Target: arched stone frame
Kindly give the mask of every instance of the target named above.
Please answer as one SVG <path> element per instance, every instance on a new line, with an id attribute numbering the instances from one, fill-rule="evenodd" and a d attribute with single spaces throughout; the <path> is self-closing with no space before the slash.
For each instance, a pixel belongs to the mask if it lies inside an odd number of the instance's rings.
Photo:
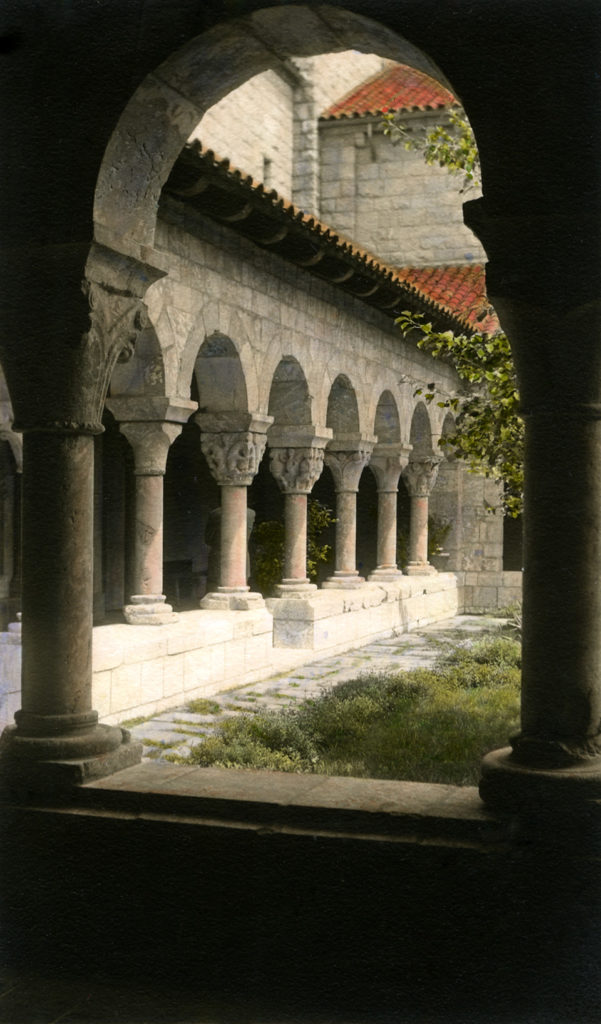
<path id="1" fill-rule="evenodd" d="M 427 407 L 423 401 L 418 401 L 414 407 L 409 437 L 411 446 L 411 452 L 408 464 L 403 471 L 403 480 L 410 495 L 411 507 L 409 542 L 409 559 L 406 572 L 410 575 L 423 575 L 437 571 L 428 561 L 428 535 L 429 497 L 435 485 L 438 468 L 441 458 L 434 453 L 432 444 L 433 436 L 432 426 Z"/>
<path id="2" fill-rule="evenodd" d="M 456 457 L 451 449 L 437 444 L 436 449 L 441 457 L 435 486 L 429 500 L 430 513 L 439 534 L 442 551 L 432 557 L 432 562 L 437 569 L 460 571 L 463 567 L 463 478 L 467 468 Z M 450 410 L 441 409 L 435 425 L 434 438 L 442 438 L 455 432 L 455 417 Z"/>
<path id="3" fill-rule="evenodd" d="M 285 58 L 356 49 L 413 65 L 448 86 L 447 79 L 426 54 L 380 24 L 366 17 L 324 6 L 317 9 L 300 6 L 264 9 L 216 27 L 187 43 L 144 80 L 128 104 L 107 147 L 97 183 L 94 212 L 96 238 L 139 259 L 142 247 L 153 246 L 158 195 L 176 158 L 204 112 L 230 91 L 255 75 L 268 69 L 277 70 Z"/>

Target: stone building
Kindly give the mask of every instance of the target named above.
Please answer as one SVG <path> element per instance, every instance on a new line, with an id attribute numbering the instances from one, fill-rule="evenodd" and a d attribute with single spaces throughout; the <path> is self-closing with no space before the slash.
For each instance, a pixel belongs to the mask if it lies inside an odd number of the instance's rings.
<path id="1" fill-rule="evenodd" d="M 162 980 L 167 964 L 178 984 L 202 973 L 203 1001 L 232 999 L 231 980 L 263 995 L 274 1019 L 287 1019 L 278 1004 L 284 978 L 302 1009 L 311 989 L 337 999 L 346 1016 L 375 1014 L 437 1019 L 453 1008 L 457 1020 L 594 1019 L 598 990 L 598 803 L 600 791 L 601 602 L 598 164 L 599 7 L 582 1 L 555 4 L 551 18 L 536 5 L 413 2 L 285 3 L 261 10 L 255 2 L 161 5 L 134 0 L 126 5 L 5 5 L 2 72 L 9 130 L 3 144 L 3 315 L 0 351 L 16 435 L 4 464 L 22 470 L 22 693 L 14 725 L 2 734 L 5 908 L 16 964 L 105 966 Z M 257 777 L 138 762 L 141 752 L 112 721 L 150 692 L 153 705 L 205 689 L 229 657 L 235 679 L 272 649 L 274 619 L 287 642 L 300 620 L 320 643 L 319 623 L 357 622 L 355 637 L 449 612 L 460 596 L 456 574 L 427 570 L 422 529 L 414 530 L 414 575 L 358 584 L 351 540 L 360 464 L 391 451 L 410 484 L 421 527 L 441 418 L 398 390 L 401 372 L 417 378 L 430 364 L 392 329 L 390 312 L 406 296 L 407 282 L 251 182 L 186 144 L 205 112 L 245 81 L 265 71 L 287 76 L 290 60 L 352 50 L 418 68 L 460 97 L 479 140 L 484 195 L 464 203 L 464 216 L 487 252 L 487 291 L 514 348 L 526 422 L 523 692 L 520 733 L 483 762 L 481 792 L 369 780 Z M 254 599 L 245 582 L 246 497 L 265 442 L 282 485 L 287 520 L 300 535 L 308 486 L 324 449 L 340 510 L 335 586 L 309 592 L 292 542 L 283 583 L 304 595 L 277 597 L 274 611 Z M 174 623 L 162 590 L 161 494 L 170 456 L 192 415 L 222 499 L 222 582 L 215 606 L 181 613 Z M 94 484 L 112 518 L 101 548 L 114 602 L 149 625 L 120 622 L 93 627 Z M 375 571 L 387 572 L 393 501 L 383 496 Z M 134 519 L 120 519 L 118 464 L 136 499 Z M 324 340 L 311 329 L 307 313 L 326 330 L 336 358 L 323 369 Z M 455 387 L 452 368 L 438 367 L 441 386 Z M 412 299 L 433 310 L 432 299 L 409 288 Z M 99 446 L 111 471 L 101 480 Z M 211 188 L 213 215 L 201 206 Z"/>

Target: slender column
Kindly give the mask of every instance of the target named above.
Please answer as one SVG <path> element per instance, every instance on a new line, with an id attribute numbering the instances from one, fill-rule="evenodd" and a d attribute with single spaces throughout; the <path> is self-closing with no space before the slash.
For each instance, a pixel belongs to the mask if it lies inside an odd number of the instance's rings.
<path id="1" fill-rule="evenodd" d="M 402 574 L 397 565 L 397 509 L 398 485 L 401 471 L 407 464 L 411 445 L 389 444 L 381 443 L 374 448 L 369 464 L 374 473 L 378 486 L 377 566 L 374 572 L 370 573 L 369 580 L 374 582 L 397 579 Z"/>
<path id="2" fill-rule="evenodd" d="M 135 625 L 160 625 L 174 621 L 175 616 L 163 593 L 163 480 L 170 446 L 180 433 L 183 423 L 196 408 L 196 403 L 184 400 L 145 397 L 136 399 L 120 396 L 106 402 L 120 421 L 120 429 L 131 445 L 134 455 L 135 492 L 134 591 L 124 609 L 125 622 Z M 150 419 L 153 413 L 162 413 L 166 419 Z"/>
<path id="3" fill-rule="evenodd" d="M 270 469 L 285 497 L 285 535 L 284 570 L 282 582 L 276 589 L 277 596 L 288 597 L 309 592 L 318 588 L 307 578 L 307 497 L 322 473 L 324 458 L 324 446 L 332 432 L 323 430 L 317 436 L 309 426 L 306 430 L 290 428 L 272 428 L 269 437 Z"/>
<path id="4" fill-rule="evenodd" d="M 429 496 L 434 486 L 441 458 L 433 455 L 413 458 L 405 468 L 402 475 L 411 499 L 409 549 L 409 562 L 406 570 L 408 575 L 424 575 L 436 573 L 436 569 L 428 563 L 428 522 Z"/>
<path id="5" fill-rule="evenodd" d="M 521 729 L 508 746 L 484 757 L 480 793 L 491 806 L 518 814 L 522 824 L 537 819 L 542 809 L 553 828 L 564 834 L 563 823 L 573 815 L 597 828 L 595 856 L 598 852 L 598 802 L 601 797 L 601 361 L 599 357 L 601 306 L 598 297 L 598 265 L 597 224 L 582 207 L 557 218 L 553 213 L 524 218 L 491 216 L 482 200 L 465 205 L 473 226 L 484 242 L 491 261 L 487 268 L 487 290 L 512 344 L 525 423 L 524 480 L 524 542 Z"/>
<path id="6" fill-rule="evenodd" d="M 211 472 L 221 489 L 220 561 L 220 583 L 216 591 L 205 595 L 201 602 L 201 608 L 232 610 L 245 610 L 264 605 L 262 595 L 251 592 L 247 584 L 247 489 L 256 474 L 266 446 L 266 432 L 273 418 L 257 414 L 204 414 L 195 417 L 201 429 L 201 447 Z"/>
<path id="7" fill-rule="evenodd" d="M 356 567 L 356 497 L 362 472 L 369 462 L 373 446 L 371 441 L 357 440 L 352 447 L 350 440 L 337 440 L 330 443 L 325 454 L 325 461 L 333 475 L 336 491 L 336 509 L 335 572 L 322 585 L 327 588 L 345 588 L 363 584 L 365 580 L 359 576 Z"/>

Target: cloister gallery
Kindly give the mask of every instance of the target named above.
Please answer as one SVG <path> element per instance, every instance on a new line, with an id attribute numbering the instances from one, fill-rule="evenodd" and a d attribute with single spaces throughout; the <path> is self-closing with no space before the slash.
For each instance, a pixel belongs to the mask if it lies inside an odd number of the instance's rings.
<path id="1" fill-rule="evenodd" d="M 289 62 L 281 73 L 265 72 L 226 96 L 196 127 L 162 191 L 154 243 L 162 255 L 142 304 L 118 297 L 123 267 L 111 249 L 97 244 L 90 255 L 88 291 L 95 329 L 116 331 L 123 345 L 110 379 L 101 434 L 96 434 L 94 482 L 94 608 L 93 701 L 102 721 L 115 723 L 268 674 L 274 667 L 273 648 L 292 648 L 307 659 L 461 611 L 500 607 L 521 598 L 521 572 L 503 570 L 503 523 L 499 485 L 472 473 L 438 447 L 439 436 L 453 427 L 453 415 L 442 403 L 465 389 L 450 364 L 438 363 L 402 336 L 394 321 L 405 308 L 425 315 L 443 330 L 499 329 L 487 305 L 481 265 L 470 265 L 461 252 L 479 245 L 461 223 L 459 184 L 415 155 L 408 160 L 384 138 L 378 106 L 362 116 L 359 140 L 351 139 L 353 154 L 367 131 L 381 153 L 372 155 L 366 171 L 380 165 L 387 173 L 374 192 L 389 222 L 395 198 L 389 182 L 413 180 L 414 197 L 397 215 L 393 240 L 383 233 L 377 208 L 369 221 L 360 183 L 344 189 L 347 142 L 342 121 L 323 117 L 317 144 L 319 106 L 345 82 L 355 82 L 355 109 L 366 89 L 392 92 L 392 103 L 421 128 L 447 112 L 450 94 L 422 72 L 355 52 Z M 12 431 L 12 409 L 5 387 L 4 416 L 5 481 L 4 588 L 7 618 L 20 600 L 19 506 L 20 436 Z M 258 592 L 247 508 L 255 523 L 286 520 L 283 578 L 264 595 Z M 310 494 L 336 516 L 334 563 L 321 574 L 320 589 L 307 578 L 307 499 Z M 4 725 L 20 707 L 20 622 L 14 620 L 0 637 Z M 200 145 L 214 133 L 244 167 L 256 165 L 309 207 L 304 209 Z M 392 267 L 317 219 L 329 196 L 332 216 L 388 252 Z M 415 275 L 438 246 L 456 262 L 434 268 L 438 283 L 448 279 L 441 301 Z M 428 519 L 443 534 L 445 550 L 428 558 Z M 413 218 L 422 193 L 428 196 L 429 222 L 414 226 Z M 211 574 L 207 531 L 218 514 L 223 541 L 213 538 Z M 434 380 L 438 401 L 425 405 L 418 386 Z M 239 119 L 252 108 L 257 121 L 242 130 Z M 399 532 L 408 552 L 398 552 Z M 318 180 L 310 195 L 306 178 Z"/>
<path id="2" fill-rule="evenodd" d="M 169 971 L 177 989 L 194 980 L 225 1022 L 236 985 L 264 1000 L 254 1019 L 306 1021 L 311 993 L 350 1020 L 592 1021 L 599 1016 L 599 800 L 601 796 L 601 362 L 599 358 L 599 6 L 595 0 L 506 1 L 350 0 L 262 5 L 259 0 L 49 4 L 9 2 L 1 10 L 6 134 L 2 146 L 2 493 L 3 679 L 10 679 L 2 744 L 3 904 L 16 965 L 146 976 L 156 987 Z M 141 750 L 118 722 L 270 671 L 276 650 L 301 660 L 469 608 L 497 606 L 516 596 L 523 581 L 522 722 L 509 747 L 486 754 L 478 790 L 380 780 L 237 772 L 140 762 Z M 512 344 L 525 424 L 524 553 L 508 578 L 503 567 L 503 522 L 483 507 L 498 500 L 496 488 L 442 455 L 437 441 L 451 426 L 447 411 L 415 394 L 427 382 L 444 397 L 460 391 L 453 367 L 425 355 L 393 322 L 406 307 L 447 328 L 471 329 L 484 274 L 488 298 Z M 426 74 L 446 98 L 406 114 L 431 125 L 439 108 L 460 99 L 478 140 L 483 194 L 453 206 L 442 169 L 423 192 L 424 162 L 380 137 L 374 110 L 357 104 L 356 90 L 396 65 Z M 259 596 L 247 558 L 248 512 L 286 521 L 284 567 L 272 596 Z M 260 121 L 241 105 L 230 134 L 266 138 L 253 166 L 222 148 L 220 102 L 265 73 L 261 88 L 276 98 Z M 312 494 L 335 512 L 334 560 L 313 590 L 304 564 L 308 497 Z M 428 562 L 427 516 L 449 528 L 440 559 Z M 408 569 L 398 573 L 397 527 L 408 530 Z M 215 520 L 220 520 L 220 563 L 215 567 Z M 132 1002 L 114 1019 L 137 1020 Z"/>

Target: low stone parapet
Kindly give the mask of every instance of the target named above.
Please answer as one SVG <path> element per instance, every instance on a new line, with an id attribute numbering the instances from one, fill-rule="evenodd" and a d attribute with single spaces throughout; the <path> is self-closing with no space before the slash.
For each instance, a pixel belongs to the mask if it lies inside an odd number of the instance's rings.
<path id="1" fill-rule="evenodd" d="M 335 653 L 387 635 L 394 629 L 407 630 L 455 615 L 459 610 L 457 580 L 453 573 L 445 573 L 431 576 L 400 577 L 397 581 L 386 583 L 367 583 L 351 589 L 329 589 L 298 597 L 273 599 L 267 602 L 273 617 L 273 637 L 274 647 L 302 648 L 322 652 Z"/>
<path id="2" fill-rule="evenodd" d="M 522 597 L 522 571 L 464 571 L 456 574 L 462 593 L 462 604 L 465 614 L 478 613 L 492 609 L 500 609 L 521 601 Z"/>

